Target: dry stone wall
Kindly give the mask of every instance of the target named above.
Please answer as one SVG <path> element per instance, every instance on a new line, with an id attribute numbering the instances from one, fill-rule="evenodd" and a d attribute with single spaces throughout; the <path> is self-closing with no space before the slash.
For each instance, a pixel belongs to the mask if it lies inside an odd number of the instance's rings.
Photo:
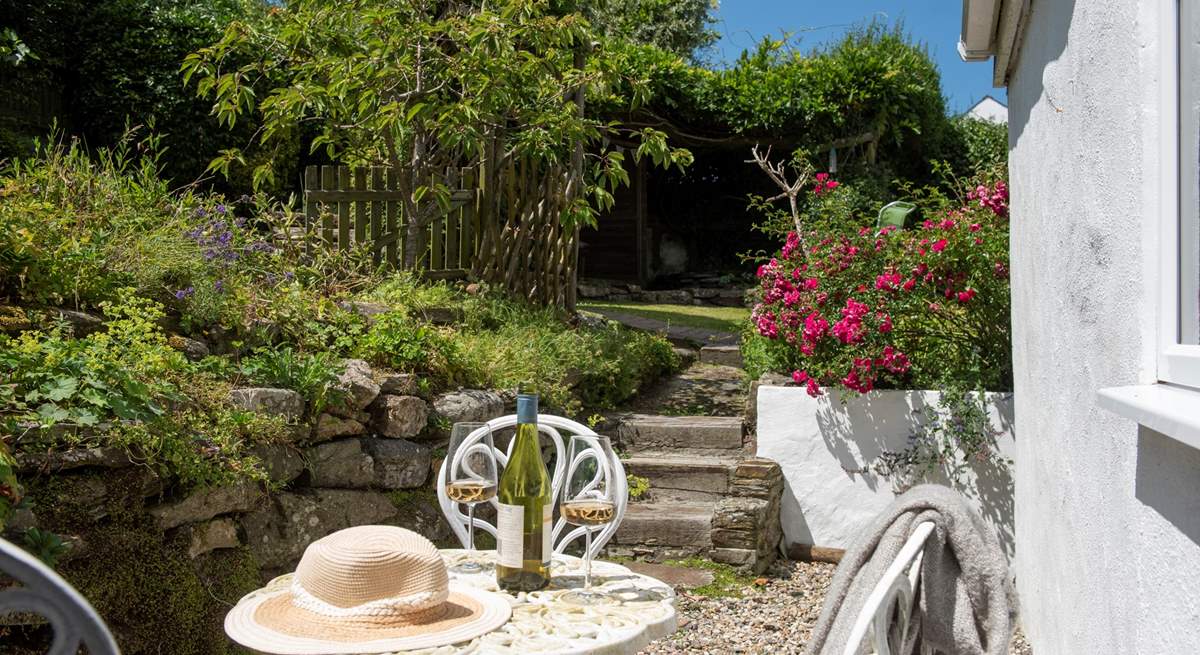
<path id="1" fill-rule="evenodd" d="M 337 530 L 361 524 L 391 524 L 413 529 L 437 542 L 450 545 L 453 537 L 438 508 L 433 487 L 436 467 L 445 445 L 445 427 L 457 421 L 491 419 L 511 409 L 512 399 L 504 394 L 480 390 L 460 390 L 433 397 L 420 397 L 415 375 L 376 372 L 363 360 L 348 360 L 338 386 L 346 402 L 324 408 L 315 416 L 298 392 L 285 389 L 243 388 L 231 390 L 230 401 L 249 410 L 284 417 L 296 424 L 295 438 L 287 442 L 255 445 L 270 484 L 253 482 L 181 492 L 123 449 L 106 447 L 69 449 L 44 453 L 17 453 L 20 477 L 27 486 L 62 489 L 63 499 L 83 507 L 87 520 L 101 522 L 117 507 L 144 512 L 147 523 L 171 539 L 184 538 L 191 559 L 224 549 L 244 548 L 252 554 L 264 579 L 292 568 L 310 542 Z M 21 510 L 8 527 L 9 539 L 39 524 L 37 505 Z M 70 557 L 87 556 L 87 537 L 65 535 L 78 546 Z"/>

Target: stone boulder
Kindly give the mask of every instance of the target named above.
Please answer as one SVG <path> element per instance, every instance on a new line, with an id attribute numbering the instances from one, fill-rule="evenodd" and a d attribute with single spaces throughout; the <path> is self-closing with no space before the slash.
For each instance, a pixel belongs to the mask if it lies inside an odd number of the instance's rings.
<path id="1" fill-rule="evenodd" d="M 84 467 L 121 468 L 133 465 L 127 453 L 123 448 L 101 447 L 76 448 L 59 451 L 39 452 L 23 452 L 19 451 L 15 454 L 18 470 L 26 471 L 33 470 L 58 473 Z"/>
<path id="2" fill-rule="evenodd" d="M 378 433 L 388 437 L 403 438 L 416 436 L 424 429 L 428 421 L 428 407 L 423 399 L 413 396 L 381 395 L 371 407 L 371 427 Z"/>
<path id="3" fill-rule="evenodd" d="M 402 439 L 389 439 L 365 438 L 361 440 L 362 448 L 373 460 L 373 482 L 375 486 L 390 490 L 408 489 L 421 487 L 429 477 L 432 463 L 432 453 L 429 447 Z"/>
<path id="4" fill-rule="evenodd" d="M 405 373 L 389 373 L 379 376 L 378 381 L 380 388 L 380 393 L 391 395 L 416 395 L 418 388 L 418 378 L 415 374 Z"/>
<path id="5" fill-rule="evenodd" d="M 380 393 L 380 385 L 375 382 L 371 368 L 365 361 L 358 359 L 348 359 L 344 361 L 345 369 L 339 377 L 335 390 L 343 399 L 341 405 L 354 412 L 364 409 L 373 402 Z"/>
<path id="6" fill-rule="evenodd" d="M 186 524 L 207 521 L 222 514 L 249 512 L 257 507 L 262 494 L 258 487 L 252 483 L 247 482 L 234 485 L 204 489 L 193 493 L 178 501 L 153 507 L 148 510 L 163 531 Z"/>
<path id="7" fill-rule="evenodd" d="M 207 344 L 201 341 L 180 335 L 172 335 L 168 337 L 168 345 L 175 350 L 181 352 L 191 361 L 198 361 L 210 355 L 210 350 Z"/>
<path id="8" fill-rule="evenodd" d="M 201 555 L 219 549 L 236 548 L 241 545 L 236 523 L 230 518 L 220 518 L 190 527 L 188 555 L 193 559 Z"/>
<path id="9" fill-rule="evenodd" d="M 318 487 L 351 488 L 366 488 L 371 486 L 375 473 L 373 457 L 364 452 L 359 439 L 347 439 L 323 444 L 307 449 L 306 456 L 311 474 L 311 485 Z"/>
<path id="10" fill-rule="evenodd" d="M 81 338 L 103 329 L 104 323 L 103 317 L 87 312 L 62 308 L 51 309 L 55 317 L 69 324 L 76 338 Z"/>
<path id="11" fill-rule="evenodd" d="M 268 388 L 241 388 L 230 391 L 230 400 L 236 405 L 246 410 L 268 415 L 280 416 L 289 420 L 297 420 L 303 415 L 305 404 L 303 398 L 298 392 L 286 389 Z"/>
<path id="12" fill-rule="evenodd" d="M 454 325 L 460 323 L 464 320 L 464 313 L 462 309 L 457 307 L 427 307 L 415 310 L 414 314 L 418 317 L 431 324 L 436 325 Z"/>
<path id="13" fill-rule="evenodd" d="M 433 399 L 433 407 L 436 414 L 452 424 L 465 421 L 476 422 L 484 422 L 500 416 L 504 413 L 505 403 L 504 399 L 498 392 L 485 390 L 463 389 L 457 391 L 443 394 Z"/>
<path id="14" fill-rule="evenodd" d="M 355 313 L 363 317 L 366 321 L 368 325 L 374 324 L 377 316 L 393 311 L 391 307 L 385 304 L 366 301 L 343 301 L 338 304 L 344 310 Z"/>
<path id="15" fill-rule="evenodd" d="M 261 461 L 269 479 L 276 484 L 286 484 L 297 478 L 306 469 L 300 450 L 288 444 L 273 443 L 275 444 L 260 444 L 254 447 L 253 452 Z"/>
<path id="16" fill-rule="evenodd" d="M 313 443 L 325 442 L 337 438 L 364 434 L 367 430 L 363 423 L 353 418 L 346 418 L 322 413 L 318 418 L 314 426 L 311 439 Z"/>
<path id="17" fill-rule="evenodd" d="M 298 561 L 307 546 L 314 541 L 331 533 L 352 526 L 371 524 L 393 524 L 399 512 L 384 494 L 372 491 L 339 489 L 312 489 L 305 493 L 282 492 L 274 495 L 271 502 L 242 517 L 241 524 L 246 536 L 246 543 L 260 565 L 269 573 L 290 570 Z"/>

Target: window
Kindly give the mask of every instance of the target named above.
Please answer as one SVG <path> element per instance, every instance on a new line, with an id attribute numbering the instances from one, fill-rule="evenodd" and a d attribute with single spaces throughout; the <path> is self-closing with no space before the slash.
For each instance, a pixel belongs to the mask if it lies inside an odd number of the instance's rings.
<path id="1" fill-rule="evenodd" d="M 1163 290 L 1161 298 L 1159 380 L 1200 388 L 1200 3 L 1185 0 L 1178 3 L 1178 49 L 1164 41 L 1164 51 L 1178 53 L 1173 66 L 1166 66 L 1164 78 L 1167 97 L 1163 107 L 1178 107 L 1178 121 L 1173 121 L 1169 115 L 1163 117 L 1164 130 L 1176 133 L 1163 143 L 1178 143 L 1177 157 L 1165 156 L 1164 187 L 1163 199 L 1177 198 L 1177 202 L 1164 202 L 1162 238 L 1163 254 Z M 1176 95 L 1170 82 L 1174 75 L 1177 70 L 1178 90 Z"/>

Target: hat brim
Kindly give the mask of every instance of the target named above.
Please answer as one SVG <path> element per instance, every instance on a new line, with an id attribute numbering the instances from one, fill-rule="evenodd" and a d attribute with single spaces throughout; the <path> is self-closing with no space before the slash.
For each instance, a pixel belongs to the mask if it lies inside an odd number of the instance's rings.
<path id="1" fill-rule="evenodd" d="M 226 615 L 224 626 L 228 636 L 243 646 L 257 651 L 279 655 L 353 655 L 436 647 L 464 642 L 496 629 L 509 620 L 512 610 L 509 600 L 501 595 L 451 582 L 449 586 L 450 594 L 444 607 L 426 613 L 417 621 L 391 621 L 381 617 L 361 622 L 323 617 L 290 604 L 289 585 L 276 585 L 277 580 L 264 589 L 247 595 Z"/>

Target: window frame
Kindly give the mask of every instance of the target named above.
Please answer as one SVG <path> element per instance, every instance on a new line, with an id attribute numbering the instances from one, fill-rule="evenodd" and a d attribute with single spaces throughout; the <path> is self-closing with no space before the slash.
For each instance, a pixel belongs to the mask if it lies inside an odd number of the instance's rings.
<path id="1" fill-rule="evenodd" d="M 1189 189 L 1189 185 L 1200 187 L 1200 175 L 1184 184 L 1182 176 L 1186 170 L 1182 160 L 1190 151 L 1184 143 L 1188 123 L 1200 134 L 1200 81 L 1195 84 L 1192 97 L 1185 92 L 1183 74 L 1183 43 L 1200 43 L 1200 7 L 1190 7 L 1198 14 L 1192 22 L 1197 29 L 1190 39 L 1183 38 L 1189 25 L 1185 18 L 1183 4 L 1191 4 L 1186 0 L 1163 0 L 1162 76 L 1160 104 L 1162 111 L 1160 126 L 1162 165 L 1160 180 L 1161 221 L 1159 251 L 1160 256 L 1159 337 L 1157 380 L 1164 382 L 1200 388 L 1200 345 L 1181 344 L 1183 275 L 1181 248 L 1186 228 L 1184 212 L 1189 209 L 1193 211 L 1200 209 L 1195 196 L 1185 201 L 1183 192 L 1200 193 L 1200 188 Z M 1200 158 L 1200 139 L 1191 151 L 1193 157 Z M 1185 98 L 1193 101 L 1193 109 L 1189 112 L 1182 106 Z M 1199 63 L 1192 73 L 1200 76 Z M 1198 163 L 1194 172 L 1200 172 Z"/>

